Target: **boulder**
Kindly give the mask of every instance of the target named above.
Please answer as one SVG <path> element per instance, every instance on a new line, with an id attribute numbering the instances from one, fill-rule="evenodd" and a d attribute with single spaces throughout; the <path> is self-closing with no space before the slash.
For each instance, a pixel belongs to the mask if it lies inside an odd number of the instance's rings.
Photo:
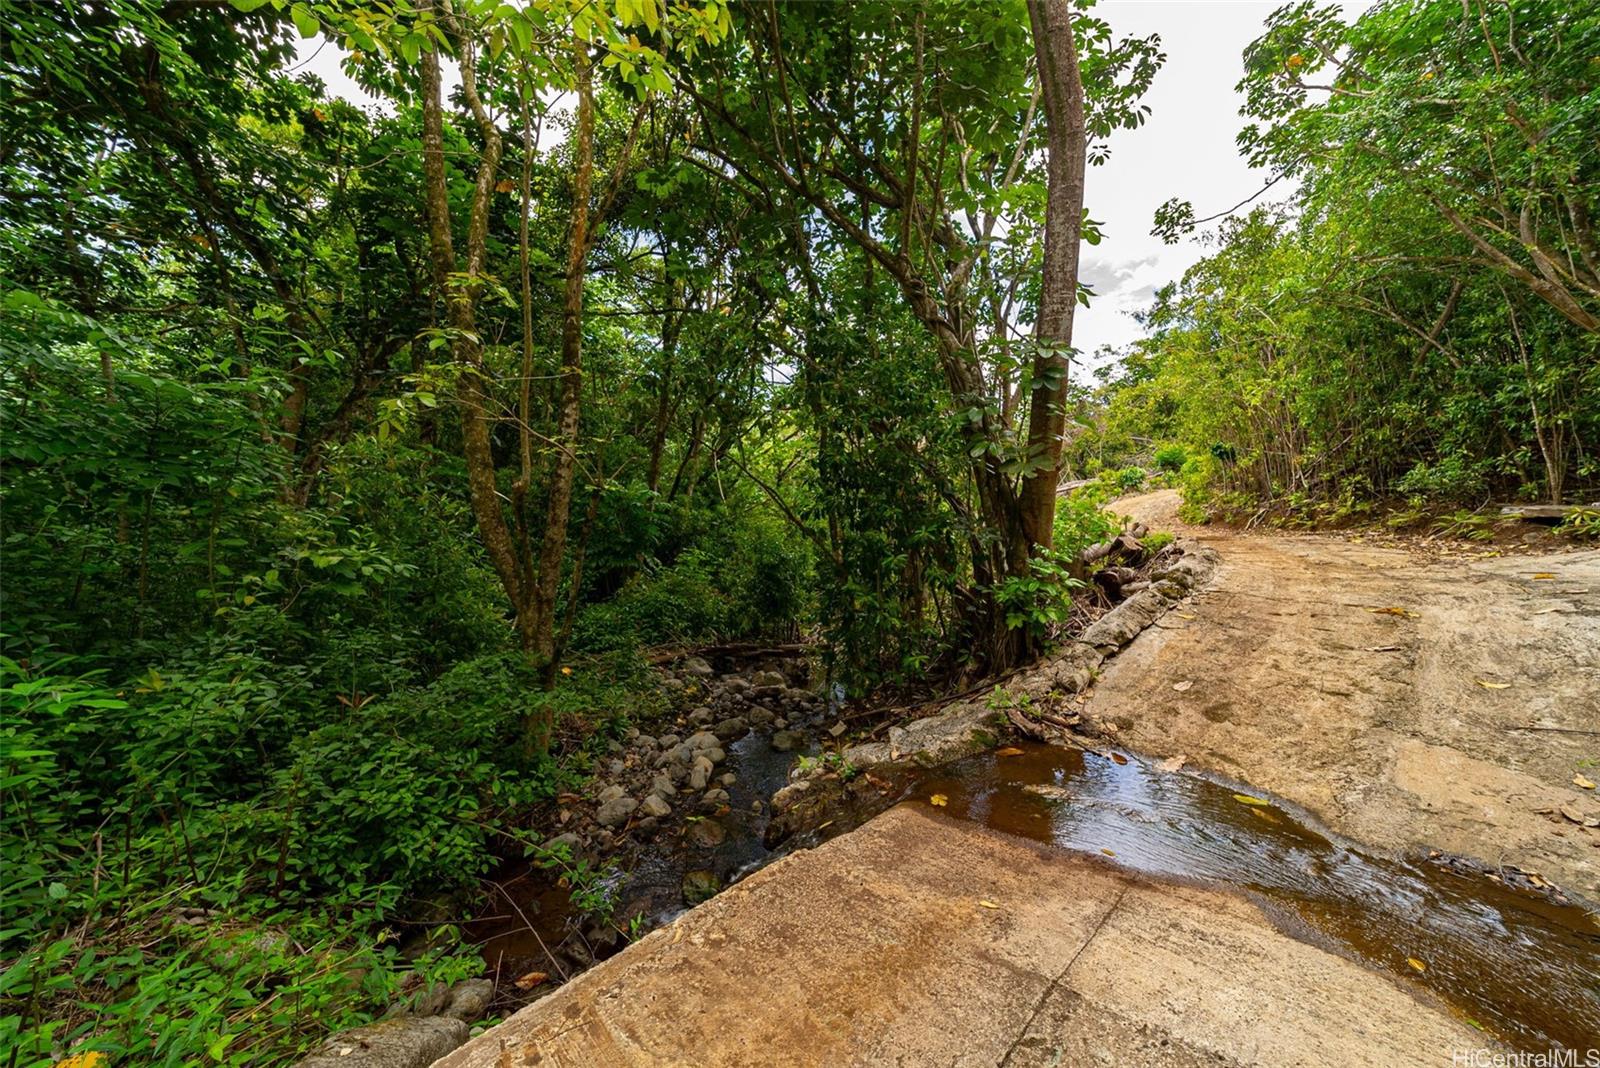
<path id="1" fill-rule="evenodd" d="M 724 741 L 730 741 L 742 737 L 749 729 L 748 721 L 742 716 L 735 716 L 721 721 L 713 728 L 713 732 L 717 739 Z"/>
<path id="2" fill-rule="evenodd" d="M 753 706 L 746 712 L 745 717 L 751 725 L 758 728 L 769 725 L 773 722 L 775 715 L 771 710 L 757 706 Z"/>
<path id="3" fill-rule="evenodd" d="M 680 665 L 679 670 L 686 675 L 702 679 L 712 677 L 715 673 L 711 665 L 701 657 L 690 657 Z"/>
<path id="4" fill-rule="evenodd" d="M 750 685 L 756 688 L 779 687 L 787 687 L 789 680 L 780 672 L 772 670 L 757 671 L 751 676 Z"/>
<path id="5" fill-rule="evenodd" d="M 338 1033 L 328 1038 L 316 1052 L 299 1062 L 298 1068 L 427 1068 L 465 1042 L 470 1034 L 467 1021 L 450 1016 L 399 1016 L 370 1025 Z"/>
<path id="6" fill-rule="evenodd" d="M 493 1000 L 495 992 L 494 982 L 489 979 L 472 979 L 457 983 L 450 989 L 450 998 L 443 1010 L 444 1015 L 469 1023 L 476 1021 L 486 1013 Z"/>
<path id="7" fill-rule="evenodd" d="M 624 823 L 632 812 L 638 807 L 638 802 L 631 797 L 621 796 L 607 801 L 600 806 L 596 814 L 596 819 L 602 826 L 615 827 Z"/>
<path id="8" fill-rule="evenodd" d="M 706 787 L 714 767 L 711 761 L 704 756 L 697 756 L 690 770 L 688 782 L 691 789 L 697 791 L 702 790 Z"/>
<path id="9" fill-rule="evenodd" d="M 778 730 L 772 737 L 770 745 L 777 752 L 787 752 L 804 745 L 805 739 L 801 732 L 789 730 Z"/>

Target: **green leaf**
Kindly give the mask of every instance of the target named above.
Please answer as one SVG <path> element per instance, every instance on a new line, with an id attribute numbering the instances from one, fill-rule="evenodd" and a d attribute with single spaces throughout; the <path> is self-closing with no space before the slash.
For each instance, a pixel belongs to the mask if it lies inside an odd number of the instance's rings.
<path id="1" fill-rule="evenodd" d="M 320 30 L 320 21 L 304 4 L 296 3 L 290 9 L 290 16 L 302 38 L 310 38 L 318 34 Z"/>

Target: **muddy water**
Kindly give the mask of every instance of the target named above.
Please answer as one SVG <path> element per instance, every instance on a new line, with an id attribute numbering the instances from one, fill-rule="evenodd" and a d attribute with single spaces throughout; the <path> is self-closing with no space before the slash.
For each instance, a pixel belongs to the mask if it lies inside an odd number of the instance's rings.
<path id="1" fill-rule="evenodd" d="M 1140 758 L 1120 753 L 1105 757 L 1055 747 L 1029 745 L 1009 756 L 987 754 L 931 772 L 907 790 L 913 803 L 929 804 L 940 794 L 939 811 L 1005 832 L 1091 855 L 1151 877 L 1246 892 L 1288 933 L 1430 989 L 1471 1022 L 1523 1049 L 1600 1048 L 1600 920 L 1582 910 L 1428 863 L 1378 855 L 1315 827 L 1309 818 L 1273 803 L 1248 804 L 1239 797 L 1264 798 L 1193 774 L 1162 772 Z"/>

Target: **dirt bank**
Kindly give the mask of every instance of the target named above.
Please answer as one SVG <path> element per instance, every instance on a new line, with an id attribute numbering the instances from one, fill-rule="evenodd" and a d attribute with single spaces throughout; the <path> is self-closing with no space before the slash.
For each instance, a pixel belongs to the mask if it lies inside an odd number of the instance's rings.
<path id="1" fill-rule="evenodd" d="M 1176 520 L 1177 494 L 1168 491 L 1125 500 L 1114 506 L 1158 528 L 1178 530 L 1218 549 L 1222 561 L 1210 586 L 1149 630 L 1107 666 L 1091 693 L 1088 713 L 1118 726 L 1117 738 L 1134 749 L 1164 757 L 1183 755 L 1189 763 L 1253 783 L 1305 806 L 1341 833 L 1385 848 L 1430 847 L 1533 870 L 1592 902 L 1600 901 L 1600 832 L 1571 819 L 1600 817 L 1600 798 L 1573 780 L 1600 778 L 1600 551 L 1494 556 L 1428 554 L 1373 544 L 1360 535 L 1245 533 L 1185 526 Z"/>

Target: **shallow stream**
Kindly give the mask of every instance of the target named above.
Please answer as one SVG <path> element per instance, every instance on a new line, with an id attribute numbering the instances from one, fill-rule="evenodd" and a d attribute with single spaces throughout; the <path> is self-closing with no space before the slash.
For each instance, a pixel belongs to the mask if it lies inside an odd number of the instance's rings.
<path id="1" fill-rule="evenodd" d="M 1167 771 L 1131 753 L 1096 754 L 1030 743 L 1008 747 L 930 771 L 904 769 L 889 777 L 886 795 L 856 811 L 845 811 L 823 834 L 838 833 L 897 802 L 936 806 L 943 814 L 1096 858 L 1150 878 L 1240 892 L 1251 898 L 1287 933 L 1413 983 L 1437 995 L 1465 1020 L 1523 1050 L 1600 1048 L 1600 918 L 1584 909 L 1429 860 L 1392 857 L 1321 830 L 1310 816 L 1265 795 L 1190 772 Z M 775 753 L 764 734 L 753 732 L 729 747 L 728 765 L 739 777 L 719 833 L 648 845 L 636 866 L 612 885 L 618 923 L 640 914 L 639 931 L 668 919 L 684 907 L 685 875 L 709 873 L 717 886 L 735 881 L 777 856 L 763 845 L 768 798 L 784 783 L 798 753 Z M 569 937 L 576 921 L 565 894 L 536 872 L 506 886 L 508 901 L 473 928 L 489 965 L 501 973 L 554 965 L 544 948 Z M 615 939 L 585 951 L 602 958 L 623 943 Z"/>

